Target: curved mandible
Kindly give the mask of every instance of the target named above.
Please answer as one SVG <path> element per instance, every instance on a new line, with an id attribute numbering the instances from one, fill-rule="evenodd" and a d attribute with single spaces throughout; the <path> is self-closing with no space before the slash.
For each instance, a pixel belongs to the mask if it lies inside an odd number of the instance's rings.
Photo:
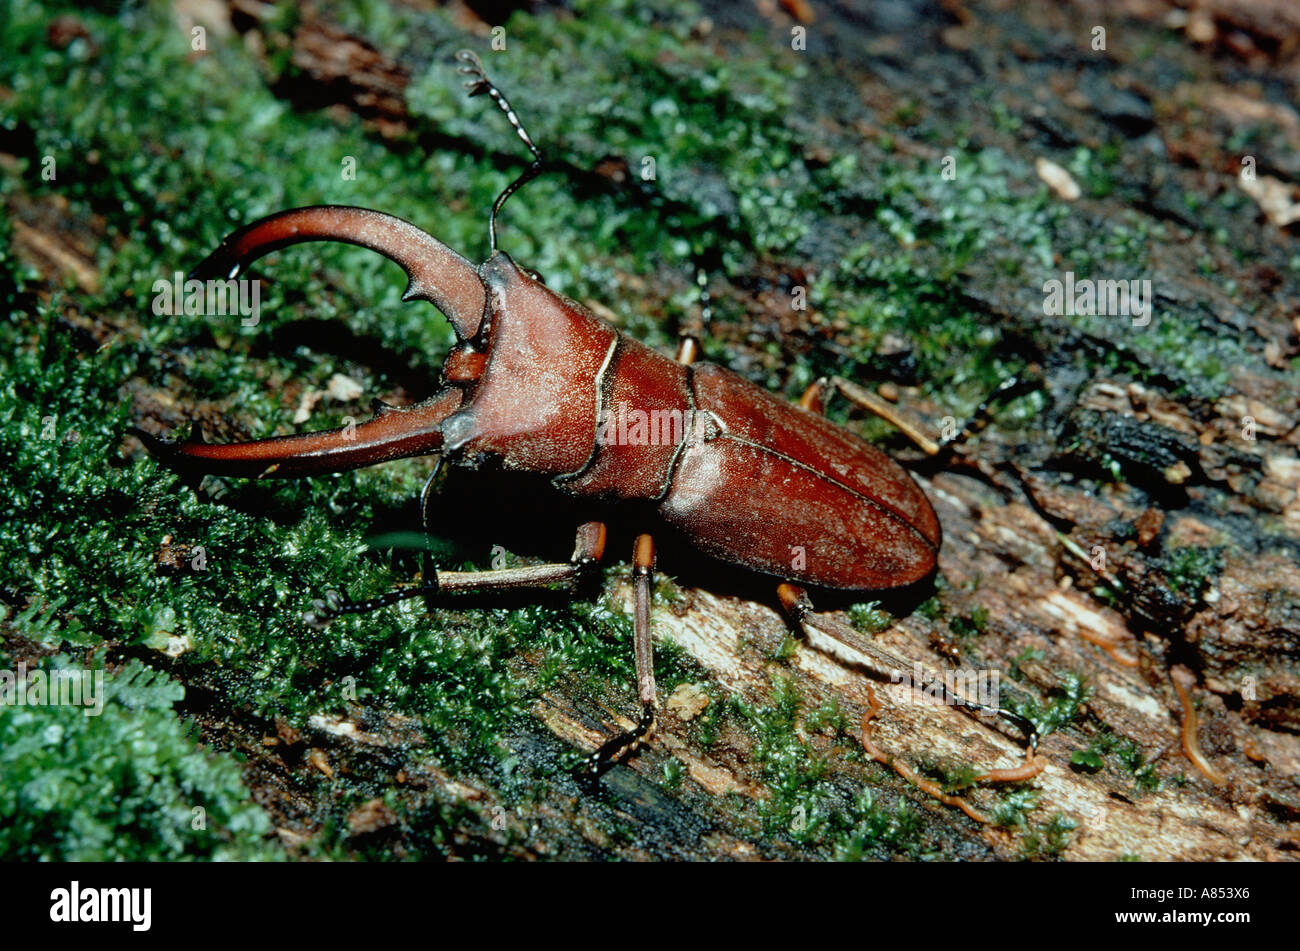
<path id="1" fill-rule="evenodd" d="M 469 261 L 407 220 L 372 210 L 349 206 L 322 205 L 287 210 L 263 218 L 232 233 L 188 275 L 191 279 L 235 279 L 248 264 L 268 253 L 290 245 L 312 241 L 337 241 L 364 247 L 388 257 L 402 267 L 410 281 L 402 300 L 428 300 L 448 317 L 461 340 L 471 339 L 479 329 L 487 295 L 476 268 Z"/>

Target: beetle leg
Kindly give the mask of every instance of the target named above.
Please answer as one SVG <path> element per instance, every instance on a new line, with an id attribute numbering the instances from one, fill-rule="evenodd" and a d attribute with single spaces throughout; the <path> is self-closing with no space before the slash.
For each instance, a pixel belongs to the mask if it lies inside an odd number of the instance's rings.
<path id="1" fill-rule="evenodd" d="M 864 683 L 868 698 L 868 709 L 862 717 L 860 738 L 863 748 L 873 760 L 891 768 L 899 775 L 929 795 L 946 805 L 960 809 L 973 820 L 988 824 L 991 818 L 960 797 L 947 793 L 940 784 L 921 775 L 909 765 L 881 749 L 872 736 L 871 722 L 880 712 L 880 704 L 873 689 Z M 975 776 L 973 781 L 977 783 L 1009 783 L 1026 781 L 1041 773 L 1047 763 L 1030 753 L 1022 766 L 1010 769 L 992 770 Z"/>
<path id="2" fill-rule="evenodd" d="M 972 415 L 954 435 L 941 441 L 937 455 L 946 456 L 952 453 L 964 442 L 987 426 L 995 409 L 1007 400 L 1023 394 L 1038 386 L 1039 380 L 1032 376 L 1019 377 L 1013 376 L 1006 379 L 980 404 Z"/>
<path id="3" fill-rule="evenodd" d="M 802 396 L 799 404 L 801 408 L 820 414 L 824 409 L 826 391 L 838 391 L 850 401 L 883 419 L 901 431 L 928 455 L 933 456 L 940 452 L 941 444 L 933 441 L 916 426 L 907 420 L 890 404 L 874 393 L 841 377 L 821 377 L 810 385 Z"/>
<path id="4" fill-rule="evenodd" d="M 653 655 L 650 626 L 651 581 L 655 555 L 652 537 L 643 533 L 636 539 L 633 563 L 633 574 L 635 597 L 634 631 L 635 641 L 635 659 L 639 699 L 642 705 L 642 717 L 634 728 L 612 737 L 587 759 L 587 774 L 590 779 L 597 779 L 622 752 L 640 743 L 653 729 L 657 707 L 656 687 L 653 668 Z"/>
<path id="5" fill-rule="evenodd" d="M 985 771 L 974 778 L 976 782 L 996 783 L 1025 781 L 1041 773 L 1046 763 L 1035 755 L 1039 737 L 1036 727 L 1024 717 L 1004 709 L 991 707 L 960 695 L 947 687 L 941 677 L 917 664 L 911 664 L 867 640 L 855 630 L 826 615 L 816 614 L 806 592 L 793 584 L 782 583 L 777 590 L 784 608 L 807 637 L 811 629 L 827 636 L 855 653 L 863 655 L 890 672 L 892 679 L 918 687 L 936 687 L 943 698 L 965 709 L 997 714 L 1018 725 L 1030 740 L 1024 762 L 1020 767 Z M 939 784 L 925 778 L 909 766 L 881 749 L 872 738 L 870 724 L 879 711 L 880 705 L 870 684 L 865 684 L 869 707 L 862 720 L 861 741 L 863 748 L 872 759 L 892 768 L 901 776 L 946 805 L 959 808 L 977 822 L 988 822 L 989 818 L 958 797 L 946 793 Z M 918 671 L 922 682 L 916 684 L 913 673 Z"/>
<path id="6" fill-rule="evenodd" d="M 824 394 L 829 390 L 837 391 L 851 402 L 883 419 L 901 431 L 930 457 L 945 457 L 951 454 L 964 442 L 987 426 L 995 409 L 1008 399 L 1026 392 L 1037 385 L 1037 380 L 1031 377 L 1011 377 L 1005 380 L 985 399 L 962 427 L 953 435 L 936 442 L 905 418 L 890 404 L 869 390 L 841 377 L 822 377 L 808 387 L 800 401 L 801 408 L 820 414 L 824 406 Z"/>
<path id="7" fill-rule="evenodd" d="M 962 695 L 949 688 L 938 674 L 916 663 L 910 663 L 867 639 L 854 629 L 830 616 L 816 613 L 806 591 L 794 584 L 784 583 L 778 586 L 778 595 L 785 610 L 807 636 L 812 629 L 828 637 L 852 651 L 869 659 L 900 682 L 909 683 L 914 687 L 934 689 L 944 700 L 962 708 L 997 715 L 1016 725 L 1027 737 L 1030 757 L 1036 751 L 1039 735 L 1036 726 L 1025 717 L 1003 708 L 992 707 Z M 921 683 L 914 683 L 914 672 L 919 672 Z"/>
<path id="8" fill-rule="evenodd" d="M 308 625 L 320 629 L 338 616 L 373 611 L 416 597 L 444 594 L 478 593 L 517 589 L 544 589 L 556 584 L 575 586 L 600 563 L 603 557 L 606 537 L 606 525 L 594 521 L 581 524 L 576 532 L 575 548 L 570 561 L 482 571 L 432 571 L 432 580 L 423 584 L 401 588 L 361 601 L 352 601 L 331 592 L 324 598 L 312 601 L 312 609 L 302 617 Z"/>

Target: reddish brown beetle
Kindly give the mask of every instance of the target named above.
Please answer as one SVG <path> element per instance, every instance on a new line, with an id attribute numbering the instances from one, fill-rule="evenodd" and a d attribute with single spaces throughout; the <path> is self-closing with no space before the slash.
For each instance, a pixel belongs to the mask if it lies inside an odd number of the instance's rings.
<path id="1" fill-rule="evenodd" d="M 303 207 L 269 216 L 230 235 L 190 276 L 232 280 L 258 257 L 298 242 L 333 240 L 373 249 L 401 265 L 410 280 L 403 300 L 429 300 L 449 318 L 458 339 L 442 366 L 443 389 L 423 403 L 403 409 L 380 405 L 374 419 L 350 428 L 225 445 L 164 441 L 140 432 L 152 454 L 173 468 L 231 476 L 300 476 L 346 470 L 408 456 L 439 454 L 444 462 L 473 467 L 492 460 L 508 469 L 546 475 L 558 491 L 584 499 L 650 503 L 661 518 L 710 556 L 778 579 L 781 603 L 805 632 L 811 627 L 909 680 L 913 665 L 888 653 L 829 616 L 814 615 L 803 586 L 862 592 L 908 586 L 934 571 L 942 533 L 931 503 L 905 470 L 881 451 L 815 412 L 827 382 L 879 412 L 871 397 L 845 381 L 821 381 L 794 407 L 723 367 L 695 361 L 699 342 L 687 336 L 675 361 L 630 338 L 571 300 L 560 297 L 496 248 L 495 218 L 506 198 L 541 169 L 540 154 L 499 90 L 488 81 L 476 56 L 460 53 L 471 94 L 490 94 L 536 160 L 494 203 L 490 220 L 491 256 L 479 268 L 413 225 L 383 212 L 340 206 Z M 590 521 L 580 526 L 571 562 L 482 572 L 437 572 L 424 583 L 363 602 L 318 604 L 315 622 L 429 593 L 547 586 L 576 580 L 603 557 L 605 526 Z M 636 668 L 643 715 L 635 728 L 608 741 L 591 759 L 594 773 L 650 731 L 656 708 L 649 616 L 654 547 L 650 535 L 640 535 L 634 551 Z M 688 420 L 670 440 L 607 439 L 609 411 L 621 405 L 656 411 L 662 420 Z M 944 690 L 939 678 L 926 674 L 953 704 L 1003 715 L 1037 738 L 1027 720 Z"/>

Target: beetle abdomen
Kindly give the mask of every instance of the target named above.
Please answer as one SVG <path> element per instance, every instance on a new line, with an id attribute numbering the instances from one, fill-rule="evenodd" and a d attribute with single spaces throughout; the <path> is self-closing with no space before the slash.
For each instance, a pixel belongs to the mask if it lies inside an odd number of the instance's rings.
<path id="1" fill-rule="evenodd" d="M 778 577 L 811 585 L 854 590 L 884 589 L 905 585 L 925 577 L 934 567 L 941 537 L 938 521 L 927 498 L 906 472 L 883 452 L 821 417 L 799 409 L 721 367 L 699 363 L 690 368 L 695 408 L 713 413 L 723 430 L 706 441 L 685 445 L 659 511 L 667 522 L 684 531 L 705 553 Z"/>

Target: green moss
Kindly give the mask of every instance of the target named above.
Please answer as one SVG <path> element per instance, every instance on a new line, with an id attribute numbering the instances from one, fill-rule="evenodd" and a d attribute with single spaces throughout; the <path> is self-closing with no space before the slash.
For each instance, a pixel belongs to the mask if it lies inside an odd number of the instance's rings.
<path id="1" fill-rule="evenodd" d="M 953 634 L 960 638 L 969 639 L 984 633 L 988 619 L 988 610 L 982 605 L 977 605 L 968 616 L 957 616 L 949 619 L 949 627 Z"/>
<path id="2" fill-rule="evenodd" d="M 1040 790 L 1029 788 L 1018 788 L 1004 792 L 990 812 L 990 816 L 995 824 L 1008 828 L 1028 828 L 1028 814 L 1036 807 L 1042 795 Z"/>
<path id="3" fill-rule="evenodd" d="M 936 620 L 943 615 L 943 604 L 939 597 L 936 595 L 921 603 L 917 608 L 917 613 L 929 620 Z"/>
<path id="4" fill-rule="evenodd" d="M 841 709 L 836 698 L 831 698 L 808 713 L 804 720 L 805 726 L 810 732 L 819 732 L 830 731 L 836 734 L 842 733 L 849 722 Z"/>
<path id="5" fill-rule="evenodd" d="M 1036 826 L 1028 819 L 1042 797 L 1041 790 L 1029 788 L 1017 788 L 1002 793 L 998 801 L 990 811 L 990 816 L 994 824 L 1004 828 L 1023 831 L 1019 843 L 1019 855 L 1022 860 L 1050 860 L 1060 858 L 1069 844 L 1070 833 L 1078 827 L 1078 823 L 1059 813 L 1054 814 L 1046 823 Z"/>
<path id="6" fill-rule="evenodd" d="M 1105 764 L 1101 754 L 1095 747 L 1084 750 L 1077 750 L 1071 753 L 1070 764 L 1085 772 L 1096 772 L 1102 769 Z"/>
<path id="7" fill-rule="evenodd" d="M 921 815 L 904 803 L 892 809 L 876 802 L 870 791 L 863 790 L 851 803 L 851 808 L 833 814 L 830 824 L 834 834 L 832 855 L 839 861 L 858 861 L 899 854 L 917 856 L 923 827 Z"/>
<path id="8" fill-rule="evenodd" d="M 1220 546 L 1206 548 L 1186 546 L 1172 549 L 1164 559 L 1163 572 L 1170 587 L 1174 592 L 1198 600 L 1222 571 L 1222 559 L 1224 548 Z"/>
<path id="9" fill-rule="evenodd" d="M 848 611 L 849 618 L 855 629 L 864 634 L 872 635 L 888 629 L 894 622 L 893 616 L 881 607 L 878 601 L 853 604 Z"/>
<path id="10" fill-rule="evenodd" d="M 1010 698 L 1006 701 L 1008 709 L 1030 720 L 1036 727 L 1040 736 L 1046 736 L 1071 722 L 1079 715 L 1080 709 L 1091 695 L 1092 691 L 1083 678 L 1070 671 L 1059 675 L 1060 685 L 1052 690 L 1049 701 L 1045 707 L 1030 699 Z"/>
<path id="11" fill-rule="evenodd" d="M 737 700 L 737 709 L 749 728 L 754 741 L 753 756 L 770 797 L 761 807 L 765 834 L 788 834 L 797 841 L 814 841 L 822 834 L 827 815 L 824 806 L 826 791 L 822 782 L 828 769 L 825 759 L 806 745 L 796 731 L 802 701 L 792 682 L 786 677 L 774 677 L 772 697 L 766 705 L 756 707 Z"/>
<path id="12" fill-rule="evenodd" d="M 968 763 L 922 757 L 918 764 L 922 772 L 939 783 L 946 793 L 953 794 L 969 789 L 974 786 L 981 770 Z"/>
<path id="13" fill-rule="evenodd" d="M 1078 828 L 1078 822 L 1057 812 L 1044 826 L 1031 829 L 1021 840 L 1021 858 L 1025 860 L 1055 860 L 1062 856 L 1069 844 L 1071 833 Z"/>
<path id="14" fill-rule="evenodd" d="M 892 808 L 879 804 L 868 790 L 855 790 L 850 794 L 831 779 L 827 758 L 800 734 L 835 729 L 837 742 L 846 724 L 837 704 L 824 705 L 802 716 L 803 703 L 791 680 L 777 676 L 771 700 L 759 707 L 736 700 L 733 707 L 754 741 L 752 753 L 768 796 L 759 803 L 759 815 L 765 835 L 781 837 L 820 850 L 842 861 L 919 854 L 922 828 L 920 818 L 904 803 Z"/>
<path id="15" fill-rule="evenodd" d="M 1109 759 L 1117 770 L 1131 777 L 1134 782 L 1134 792 L 1139 795 L 1160 790 L 1161 782 L 1155 771 L 1154 763 L 1147 762 L 1139 746 L 1133 740 L 1119 737 L 1109 727 L 1103 727 L 1088 748 L 1071 753 L 1071 766 L 1085 772 L 1097 772 L 1104 768 Z"/>
<path id="16" fill-rule="evenodd" d="M 109 861 L 245 860 L 281 858 L 280 849 L 265 839 L 272 826 L 262 809 L 249 801 L 236 761 L 199 746 L 172 706 L 184 696 L 184 689 L 171 679 L 134 661 L 103 681 L 105 702 L 99 716 L 88 716 L 85 708 L 68 705 L 22 706 L 0 705 L 0 860 Z M 103 672 L 103 668 L 84 668 L 67 655 L 55 655 L 42 670 Z"/>

